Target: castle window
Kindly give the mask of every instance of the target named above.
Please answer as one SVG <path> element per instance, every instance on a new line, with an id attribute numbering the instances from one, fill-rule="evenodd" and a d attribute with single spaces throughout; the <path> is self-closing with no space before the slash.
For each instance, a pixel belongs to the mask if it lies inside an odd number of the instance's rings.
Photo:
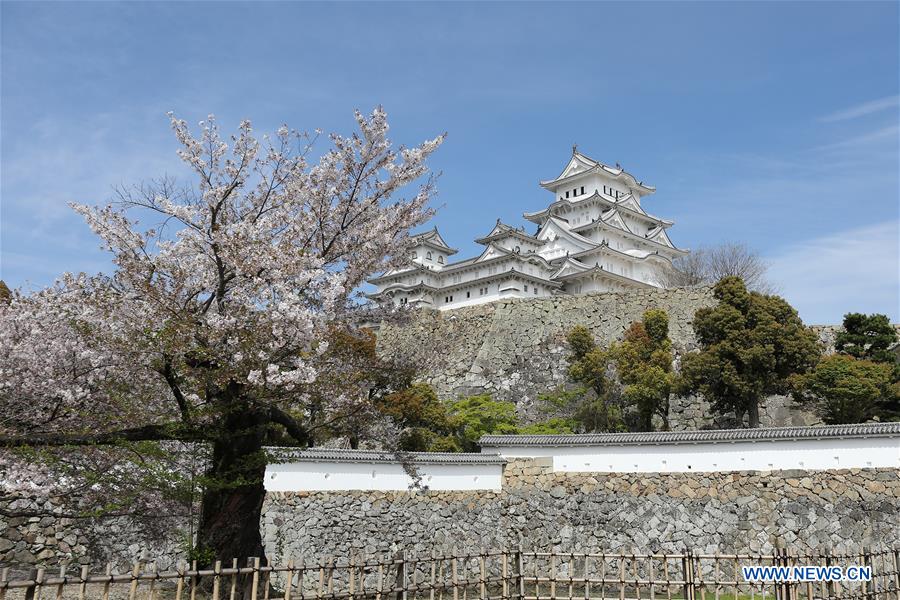
<path id="1" fill-rule="evenodd" d="M 580 189 L 580 193 L 583 194 L 585 193 L 584 188 L 584 187 L 583 185 Z"/>
<path id="2" fill-rule="evenodd" d="M 535 286 L 533 291 L 534 295 L 537 295 L 538 293 L 538 288 L 539 287 Z"/>
<path id="3" fill-rule="evenodd" d="M 469 298 L 470 298 L 470 291 L 467 291 L 466 293 L 466 297 Z"/>
<path id="4" fill-rule="evenodd" d="M 438 258 L 438 262 L 441 264 L 445 263 L 444 262 L 444 258 L 443 256 L 439 256 Z"/>
<path id="5" fill-rule="evenodd" d="M 524 285 L 524 292 L 528 292 L 528 285 L 526 285 L 528 284 Z"/>
<path id="6" fill-rule="evenodd" d="M 569 198 L 570 192 L 568 191 L 566 191 L 566 198 Z"/>
<path id="7" fill-rule="evenodd" d="M 432 253 L 430 252 L 429 251 L 426 255 L 426 259 L 430 261 L 431 259 L 432 261 Z"/>
<path id="8" fill-rule="evenodd" d="M 573 196 L 573 197 L 578 195 L 578 191 L 576 187 L 572 192 Z"/>

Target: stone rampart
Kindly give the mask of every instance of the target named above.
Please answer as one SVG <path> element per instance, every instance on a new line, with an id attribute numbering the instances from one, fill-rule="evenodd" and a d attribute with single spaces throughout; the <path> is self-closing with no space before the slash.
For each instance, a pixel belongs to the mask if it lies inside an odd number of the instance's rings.
<path id="1" fill-rule="evenodd" d="M 697 309 L 715 304 L 710 288 L 665 290 L 659 289 L 503 301 L 447 311 L 417 310 L 403 325 L 383 326 L 379 332 L 380 352 L 415 357 L 424 365 L 423 379 L 433 386 L 442 399 L 452 399 L 462 395 L 489 393 L 495 398 L 515 402 L 522 417 L 529 419 L 539 414 L 535 402 L 539 394 L 553 391 L 567 384 L 567 354 L 566 335 L 576 325 L 586 325 L 601 346 L 620 339 L 627 327 L 650 308 L 664 309 L 670 316 L 670 334 L 677 357 L 696 348 L 696 341 L 690 323 Z M 734 426 L 733 420 L 726 418 L 712 419 L 706 403 L 699 398 L 675 398 L 671 404 L 670 424 L 673 429 L 690 429 Z M 820 424 L 815 416 L 795 406 L 789 398 L 777 396 L 768 399 L 761 408 L 761 426 Z M 824 328 L 820 337 L 825 345 L 833 344 L 834 327 Z"/>

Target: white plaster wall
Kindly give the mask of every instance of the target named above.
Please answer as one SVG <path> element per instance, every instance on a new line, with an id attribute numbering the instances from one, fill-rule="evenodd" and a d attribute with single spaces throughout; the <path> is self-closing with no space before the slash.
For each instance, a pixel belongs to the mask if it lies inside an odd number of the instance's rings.
<path id="1" fill-rule="evenodd" d="M 317 491 L 362 490 L 397 491 L 409 489 L 413 481 L 398 463 L 374 463 L 331 461 L 299 461 L 290 463 L 272 464 L 266 467 L 265 485 L 266 491 Z M 421 484 L 433 490 L 499 490 L 501 486 L 502 464 L 422 464 L 417 467 L 422 476 Z"/>
<path id="2" fill-rule="evenodd" d="M 554 471 L 569 472 L 670 472 L 803 469 L 812 470 L 889 467 L 900 468 L 900 438 L 848 438 L 819 440 L 791 440 L 685 444 L 576 446 L 558 447 L 486 447 L 482 452 L 499 454 L 506 458 L 527 457 L 551 457 Z"/>

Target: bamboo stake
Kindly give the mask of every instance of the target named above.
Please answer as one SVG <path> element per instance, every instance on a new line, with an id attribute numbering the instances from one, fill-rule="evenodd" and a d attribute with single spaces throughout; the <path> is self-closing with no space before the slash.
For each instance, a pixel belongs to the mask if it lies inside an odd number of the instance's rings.
<path id="1" fill-rule="evenodd" d="M 378 579 L 377 590 L 375 596 L 375 600 L 381 600 L 384 583 L 384 565 L 381 561 L 378 566 Z M 320 590 L 321 588 L 321 578 L 320 580 Z"/>
<path id="2" fill-rule="evenodd" d="M 639 573 L 638 569 L 637 560 L 634 552 L 632 552 L 631 560 L 632 564 L 632 570 L 635 580 L 635 585 L 636 595 L 639 600 L 641 598 L 639 580 Z"/>
<path id="3" fill-rule="evenodd" d="M 355 570 L 353 553 L 351 552 L 349 559 L 349 569 L 348 567 L 349 580 L 348 584 L 349 588 L 349 596 L 350 600 L 354 600 L 355 592 Z"/>
<path id="4" fill-rule="evenodd" d="M 0 570 L 0 600 L 5 600 L 6 596 L 6 585 L 8 581 L 9 568 L 7 567 Z"/>
<path id="5" fill-rule="evenodd" d="M 486 576 L 485 561 L 485 551 L 482 547 L 482 551 L 479 557 L 480 577 L 480 600 L 486 600 L 486 585 L 485 580 Z"/>
<path id="6" fill-rule="evenodd" d="M 37 572 L 35 579 L 35 584 L 33 600 L 40 600 L 43 586 L 42 587 L 42 583 L 44 579 L 44 575 L 45 571 L 42 567 Z"/>
<path id="7" fill-rule="evenodd" d="M 668 564 L 668 556 L 665 554 L 663 554 L 663 574 L 666 581 L 666 588 L 667 600 L 672 600 L 671 589 L 671 581 Z"/>
<path id="8" fill-rule="evenodd" d="M 269 600 L 269 596 L 271 587 L 271 571 L 267 571 L 264 573 L 261 572 L 263 589 L 263 600 Z M 263 566 L 269 566 L 268 559 L 266 559 L 266 565 Z"/>
<path id="9" fill-rule="evenodd" d="M 238 559 L 233 557 L 232 562 L 232 569 L 236 571 L 231 575 L 230 600 L 236 600 L 237 583 L 238 575 L 237 571 L 238 565 Z"/>
<path id="10" fill-rule="evenodd" d="M 212 597 L 213 600 L 220 600 L 221 572 L 221 561 L 217 560 L 214 564 L 213 586 Z"/>
<path id="11" fill-rule="evenodd" d="M 328 565 L 328 574 L 327 593 L 333 596 L 334 582 L 335 560 L 333 556 L 332 556 L 327 559 Z"/>
<path id="12" fill-rule="evenodd" d="M 298 588 L 299 592 L 300 600 L 305 600 L 305 590 L 306 572 L 307 570 L 305 562 L 305 556 L 301 554 L 300 560 L 300 564 L 298 580 Z"/>
<path id="13" fill-rule="evenodd" d="M 605 600 L 605 593 L 606 579 L 605 581 L 606 569 L 607 563 L 605 554 L 601 552 L 601 561 L 602 565 L 601 570 L 601 600 Z"/>
<path id="14" fill-rule="evenodd" d="M 556 557 L 555 550 L 551 549 L 550 560 L 550 594 L 551 598 L 556 599 Z"/>
<path id="15" fill-rule="evenodd" d="M 502 554 L 501 578 L 502 580 L 502 600 L 509 600 L 508 571 L 508 555 L 505 549 Z"/>
<path id="16" fill-rule="evenodd" d="M 151 579 L 148 595 L 148 600 L 154 600 L 154 596 L 155 590 L 156 579 L 158 576 L 158 567 L 154 561 L 153 566 L 154 579 Z"/>
<path id="17" fill-rule="evenodd" d="M 575 558 L 574 553 L 570 550 L 568 566 L 569 583 L 568 586 L 568 598 L 571 599 L 574 597 L 574 580 Z"/>
<path id="18" fill-rule="evenodd" d="M 435 549 L 432 546 L 431 552 L 430 577 L 430 581 L 429 600 L 435 600 L 436 569 Z"/>
<path id="19" fill-rule="evenodd" d="M 83 565 L 80 570 L 80 574 L 79 579 L 80 579 L 79 592 L 79 600 L 85 600 L 86 596 L 87 580 L 89 571 L 89 567 L 87 565 Z"/>
<path id="20" fill-rule="evenodd" d="M 291 590 L 293 583 L 293 572 L 294 564 L 292 558 L 288 560 L 287 567 L 287 579 L 285 585 L 284 600 L 290 600 L 291 596 Z"/>
<path id="21" fill-rule="evenodd" d="M 259 557 L 252 557 L 252 562 L 253 570 L 252 574 L 251 593 L 251 600 L 257 600 L 258 596 L 260 560 Z M 214 600 L 218 600 L 218 596 L 214 596 Z"/>
<path id="22" fill-rule="evenodd" d="M 620 600 L 625 600 L 625 580 L 626 574 L 625 563 L 625 559 L 624 555 L 619 555 L 618 559 L 619 561 L 619 578 L 618 582 L 620 586 Z"/>
<path id="23" fill-rule="evenodd" d="M 112 567 L 111 563 L 107 563 L 106 568 L 106 573 L 107 579 L 104 584 L 103 592 L 102 597 L 103 600 L 109 600 L 109 593 L 110 585 L 111 581 L 110 580 L 112 572 Z"/>
<path id="24" fill-rule="evenodd" d="M 585 590 L 585 600 L 590 600 L 591 596 L 590 586 L 591 584 L 590 580 L 589 559 L 590 557 L 586 554 L 584 558 L 584 568 Z"/>
<path id="25" fill-rule="evenodd" d="M 131 577 L 131 583 L 130 587 L 129 600 L 134 600 L 136 596 L 136 593 L 139 582 L 138 577 L 140 569 L 140 561 L 134 563 L 132 572 Z"/>
<path id="26" fill-rule="evenodd" d="M 184 583 L 185 571 L 180 564 L 177 568 L 178 576 L 176 586 L 175 600 L 181 600 L 182 598 Z"/>
<path id="27" fill-rule="evenodd" d="M 191 576 L 191 585 L 190 600 L 196 600 L 196 595 L 197 583 L 198 583 L 196 574 L 197 570 L 197 562 L 195 559 L 191 564 L 191 570 L 193 573 Z"/>
<path id="28" fill-rule="evenodd" d="M 63 580 L 57 585 L 56 594 L 56 600 L 62 600 L 63 590 L 65 583 L 66 574 L 67 566 L 64 562 L 60 567 L 59 577 Z"/>
<path id="29" fill-rule="evenodd" d="M 454 548 L 453 556 L 451 560 L 452 577 L 453 591 L 453 600 L 459 600 L 458 587 L 457 564 L 456 552 Z"/>

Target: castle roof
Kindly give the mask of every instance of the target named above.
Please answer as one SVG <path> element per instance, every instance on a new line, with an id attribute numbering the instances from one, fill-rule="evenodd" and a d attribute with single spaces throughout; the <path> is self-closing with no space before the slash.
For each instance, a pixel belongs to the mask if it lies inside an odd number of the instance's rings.
<path id="1" fill-rule="evenodd" d="M 600 173 L 612 178 L 623 181 L 628 187 L 638 189 L 648 194 L 655 192 L 655 187 L 644 184 L 619 166 L 611 167 L 587 156 L 573 149 L 572 157 L 558 177 L 551 180 L 541 181 L 540 185 L 546 189 L 553 190 L 573 179 L 590 172 Z"/>
<path id="2" fill-rule="evenodd" d="M 673 226 L 673 221 L 661 218 L 645 212 L 632 194 L 628 194 L 616 200 L 603 194 L 598 190 L 594 190 L 593 194 L 578 198 L 562 198 L 555 201 L 542 210 L 522 213 L 526 220 L 540 224 L 552 215 L 552 213 L 560 207 L 565 206 L 573 208 L 584 203 L 598 202 L 608 207 L 612 207 L 629 213 L 637 218 L 667 227 Z"/>
<path id="3" fill-rule="evenodd" d="M 486 236 L 476 239 L 475 242 L 483 245 L 496 240 L 505 239 L 509 237 L 515 237 L 531 243 L 540 245 L 546 242 L 539 240 L 536 236 L 530 235 L 521 229 L 513 227 L 503 223 L 498 219 L 493 229 Z"/>
<path id="4" fill-rule="evenodd" d="M 410 238 L 414 241 L 414 245 L 417 246 L 423 245 L 430 246 L 436 249 L 444 251 L 448 255 L 457 254 L 458 250 L 450 247 L 444 240 L 436 227 L 428 231 L 411 235 Z"/>

